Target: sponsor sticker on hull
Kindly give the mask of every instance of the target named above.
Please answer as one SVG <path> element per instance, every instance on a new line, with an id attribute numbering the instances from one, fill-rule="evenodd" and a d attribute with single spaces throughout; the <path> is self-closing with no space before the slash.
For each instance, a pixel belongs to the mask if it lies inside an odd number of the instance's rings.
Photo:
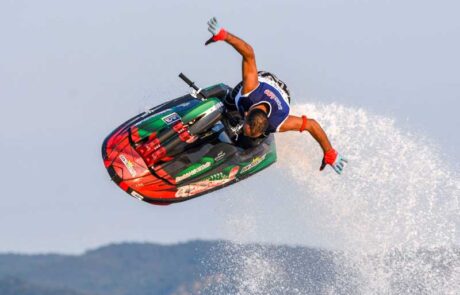
<path id="1" fill-rule="evenodd" d="M 197 174 L 201 172 L 210 167 L 211 167 L 211 162 L 206 162 L 206 163 L 180 176 L 176 177 L 176 182 L 179 182 Z"/>
<path id="2" fill-rule="evenodd" d="M 130 194 L 131 196 L 137 199 L 142 201 L 144 198 L 143 196 L 138 193 L 134 191 L 133 190 Z"/>
<path id="3" fill-rule="evenodd" d="M 220 151 L 216 157 L 213 159 L 217 162 L 221 160 L 225 157 L 226 153 L 224 151 Z"/>
<path id="4" fill-rule="evenodd" d="M 128 170 L 132 177 L 136 177 L 137 174 L 135 169 L 133 163 L 126 158 L 125 155 L 121 154 L 119 156 L 120 159 Z"/>
<path id="5" fill-rule="evenodd" d="M 179 187 L 177 193 L 176 191 L 176 196 L 177 198 L 188 197 L 204 192 L 216 187 L 223 185 L 231 180 L 229 179 L 223 179 L 221 180 L 217 180 L 213 181 L 207 180 L 201 181 L 191 184 L 180 187 Z"/>
<path id="6" fill-rule="evenodd" d="M 259 157 L 254 158 L 251 163 L 247 165 L 241 169 L 241 173 L 244 173 L 258 165 L 265 159 L 267 154 L 265 154 Z"/>
<path id="7" fill-rule="evenodd" d="M 210 177 L 205 180 L 200 181 L 190 184 L 179 187 L 175 197 L 180 198 L 189 197 L 209 190 L 226 184 L 234 180 L 239 170 L 240 166 L 234 166 L 230 171 L 228 176 L 221 172 L 210 176 Z"/>
<path id="8" fill-rule="evenodd" d="M 166 124 L 170 125 L 180 120 L 180 116 L 176 113 L 174 113 L 176 112 L 172 113 L 162 118 L 162 119 Z"/>

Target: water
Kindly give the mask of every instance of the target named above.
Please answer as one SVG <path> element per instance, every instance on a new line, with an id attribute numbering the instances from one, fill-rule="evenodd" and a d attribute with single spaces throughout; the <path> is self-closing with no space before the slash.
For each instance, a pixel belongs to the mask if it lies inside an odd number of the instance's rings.
<path id="1" fill-rule="evenodd" d="M 304 104 L 293 107 L 294 113 L 305 114 L 321 123 L 336 149 L 350 159 L 343 175 L 338 177 L 330 168 L 322 173 L 317 172 L 323 155 L 316 142 L 307 135 L 291 134 L 277 134 L 277 146 L 279 158 L 277 165 L 278 186 L 285 186 L 278 190 L 267 184 L 255 186 L 237 184 L 249 195 L 224 200 L 223 229 L 232 237 L 235 243 L 217 251 L 215 261 L 223 272 L 227 272 L 227 285 L 222 282 L 219 288 L 214 285 L 214 293 L 221 292 L 231 284 L 235 294 L 302 294 L 311 293 L 334 294 L 456 294 L 460 288 L 459 216 L 460 182 L 458 171 L 450 167 L 436 145 L 419 134 L 412 134 L 397 127 L 392 119 L 368 113 L 364 110 L 336 105 Z M 299 243 L 333 249 L 330 259 L 335 263 L 329 279 L 323 286 L 314 286 L 314 281 L 294 285 L 293 279 L 302 280 L 306 266 L 290 265 L 279 255 L 262 246 L 246 247 L 241 244 L 250 240 L 283 243 Z M 273 191 L 274 197 L 267 202 L 267 188 Z"/>

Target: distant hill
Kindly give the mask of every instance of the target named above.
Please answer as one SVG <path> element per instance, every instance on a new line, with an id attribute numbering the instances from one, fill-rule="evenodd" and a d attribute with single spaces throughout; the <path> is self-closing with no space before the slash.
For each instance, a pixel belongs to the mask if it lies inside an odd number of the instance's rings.
<path id="1" fill-rule="evenodd" d="M 172 245 L 162 245 L 146 243 L 126 243 L 110 245 L 89 251 L 81 255 L 34 255 L 0 254 L 0 295 L 148 295 L 163 294 L 174 295 L 197 294 L 361 294 L 375 293 L 363 288 L 372 287 L 373 280 L 383 278 L 388 282 L 378 293 L 391 294 L 430 294 L 435 290 L 455 290 L 458 283 L 460 264 L 460 249 L 434 249 L 428 250 L 402 251 L 397 249 L 384 255 L 351 256 L 352 263 L 343 264 L 344 257 L 341 253 L 303 247 L 278 246 L 253 244 L 243 245 L 220 241 L 193 241 L 185 243 Z M 369 271 L 375 273 L 367 277 Z"/>
<path id="2" fill-rule="evenodd" d="M 235 276 L 233 272 L 238 271 L 237 266 L 222 263 L 228 256 L 261 251 L 260 245 L 246 245 L 237 247 L 227 242 L 195 241 L 176 245 L 163 245 L 143 243 L 127 243 L 105 246 L 77 256 L 65 255 L 34 255 L 0 254 L 0 294 L 31 295 L 106 295 L 196 294 L 201 292 L 205 294 L 220 287 L 218 292 L 232 292 L 231 278 Z M 308 280 L 319 286 L 331 277 L 332 262 L 326 257 L 328 252 L 300 247 L 272 246 L 264 246 L 262 251 L 271 251 L 271 255 L 283 256 L 282 262 L 304 266 L 306 276 L 302 278 L 303 283 Z M 23 286 L 18 289 L 11 289 L 15 286 Z M 26 291 L 34 289 L 34 293 Z"/>
<path id="3" fill-rule="evenodd" d="M 0 294 L 5 295 L 92 295 L 89 293 L 83 293 L 74 291 L 69 289 L 59 288 L 49 288 L 33 284 L 17 278 L 11 277 L 5 277 L 0 280 Z"/>

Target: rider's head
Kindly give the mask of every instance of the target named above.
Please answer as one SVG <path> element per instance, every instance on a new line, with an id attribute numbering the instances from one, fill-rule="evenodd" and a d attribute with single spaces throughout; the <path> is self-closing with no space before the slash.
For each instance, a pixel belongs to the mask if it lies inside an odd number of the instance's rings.
<path id="1" fill-rule="evenodd" d="M 267 115 L 263 110 L 256 108 L 250 110 L 249 113 L 248 113 L 245 118 L 245 122 L 243 128 L 244 135 L 250 137 L 256 138 L 259 137 L 264 134 L 268 127 L 268 120 Z"/>

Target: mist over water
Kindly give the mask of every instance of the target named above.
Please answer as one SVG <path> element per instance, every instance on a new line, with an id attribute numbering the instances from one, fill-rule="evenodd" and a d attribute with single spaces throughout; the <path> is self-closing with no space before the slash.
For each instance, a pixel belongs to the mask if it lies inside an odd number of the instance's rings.
<path id="1" fill-rule="evenodd" d="M 266 181 L 279 183 L 282 188 L 273 192 L 274 203 L 267 202 L 267 193 L 257 193 L 257 187 L 249 189 L 247 197 L 224 201 L 225 231 L 234 238 L 234 244 L 216 251 L 215 261 L 223 272 L 230 273 L 228 280 L 237 286 L 236 294 L 303 294 L 307 293 L 340 294 L 352 293 L 367 294 L 455 294 L 460 288 L 459 216 L 460 180 L 458 171 L 446 165 L 447 161 L 439 151 L 439 147 L 422 136 L 405 131 L 397 127 L 392 119 L 368 113 L 364 110 L 332 104 L 301 104 L 293 107 L 293 113 L 304 114 L 317 120 L 325 129 L 335 148 L 349 159 L 349 163 L 340 177 L 327 167 L 322 173 L 318 172 L 322 154 L 318 144 L 308 136 L 296 134 L 277 134 L 278 162 L 275 166 L 280 179 Z M 282 243 L 285 238 L 316 247 L 315 235 L 332 250 L 330 259 L 334 262 L 333 280 L 321 286 L 314 286 L 315 282 L 294 286 L 293 280 L 302 280 L 303 273 L 296 273 L 296 265 L 286 265 L 282 254 L 269 251 L 269 247 L 242 247 L 242 243 L 252 240 L 270 240 Z M 225 290 L 224 282 L 215 292 Z"/>

